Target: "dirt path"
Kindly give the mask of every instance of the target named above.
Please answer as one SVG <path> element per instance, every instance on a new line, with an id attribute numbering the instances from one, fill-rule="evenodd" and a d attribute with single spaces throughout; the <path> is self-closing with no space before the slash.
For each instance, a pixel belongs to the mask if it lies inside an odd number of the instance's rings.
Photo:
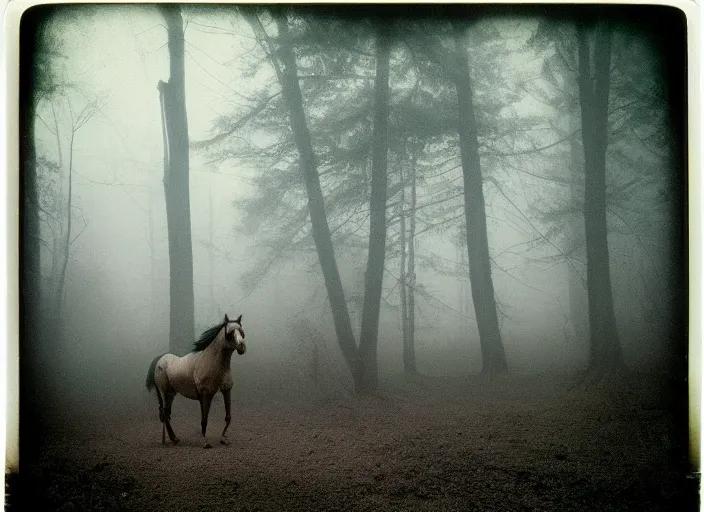
<path id="1" fill-rule="evenodd" d="M 238 404 L 229 433 L 232 445 L 202 449 L 197 407 L 176 399 L 172 422 L 181 444 L 163 446 L 156 408 L 108 418 L 95 418 L 51 432 L 40 459 L 27 470 L 32 499 L 43 510 L 225 511 L 240 510 L 508 510 L 699 510 L 695 501 L 697 481 L 686 478 L 677 462 L 683 440 L 677 436 L 664 402 L 645 387 L 607 400 L 566 395 L 564 382 L 513 377 L 489 383 L 477 381 L 429 382 L 392 388 L 371 397 L 314 404 Z M 210 416 L 209 433 L 216 442 L 223 425 L 222 405 L 216 402 Z M 691 506 L 678 505 L 685 499 Z"/>

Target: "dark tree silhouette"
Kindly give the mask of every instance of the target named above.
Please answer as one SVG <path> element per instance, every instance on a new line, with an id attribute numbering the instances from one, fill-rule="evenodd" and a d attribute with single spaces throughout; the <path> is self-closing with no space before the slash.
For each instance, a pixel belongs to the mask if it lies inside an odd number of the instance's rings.
<path id="1" fill-rule="evenodd" d="M 377 36 L 375 85 L 374 92 L 374 114 L 372 144 L 372 170 L 370 200 L 370 226 L 367 267 L 365 277 L 361 332 L 358 352 L 359 362 L 358 370 L 362 373 L 355 379 L 366 388 L 373 389 L 377 387 L 377 341 L 386 248 L 386 228 L 388 141 L 389 91 L 389 67 L 391 40 L 388 27 L 382 20 L 378 25 Z"/>
<path id="2" fill-rule="evenodd" d="M 482 176 L 477 135 L 478 130 L 475 117 L 467 51 L 464 42 L 465 29 L 455 25 L 454 30 L 456 48 L 455 55 L 456 68 L 454 73 L 457 95 L 459 119 L 458 126 L 463 174 L 464 196 L 464 206 L 466 225 L 469 268 L 472 294 L 482 350 L 483 372 L 489 373 L 507 371 L 507 364 L 499 328 L 489 254 L 485 207 L 482 184 Z"/>
<path id="3" fill-rule="evenodd" d="M 415 351 L 415 294 L 416 284 L 415 261 L 415 246 L 417 191 L 417 172 L 415 154 L 410 159 L 410 203 L 407 210 L 405 203 L 405 181 L 407 177 L 403 175 L 403 165 L 399 166 L 400 182 L 399 235 L 400 257 L 400 277 L 399 281 L 401 316 L 401 322 L 404 372 L 409 376 L 417 374 Z M 406 224 L 406 217 L 409 217 L 409 228 L 407 233 Z"/>
<path id="4" fill-rule="evenodd" d="M 399 283 L 400 307 L 401 311 L 401 326 L 403 353 L 404 372 L 411 373 L 414 362 L 411 361 L 408 343 L 409 335 L 408 331 L 409 327 L 408 316 L 408 294 L 406 280 L 407 265 L 406 260 L 407 249 L 406 232 L 405 196 L 403 166 L 399 165 L 400 196 L 399 203 L 399 235 L 400 257 L 399 268 L 400 272 Z"/>
<path id="5" fill-rule="evenodd" d="M 578 39 L 579 75 L 578 80 L 584 153 L 585 181 L 584 211 L 587 259 L 587 287 L 591 344 L 589 370 L 600 372 L 624 366 L 615 320 L 609 264 L 606 212 L 606 152 L 608 141 L 607 127 L 609 96 L 609 81 L 611 58 L 611 30 L 607 23 L 602 21 L 578 25 L 577 34 Z"/>
<path id="6" fill-rule="evenodd" d="M 356 345 L 339 272 L 336 261 L 321 188 L 320 181 L 305 114 L 298 78 L 295 57 L 290 41 L 287 16 L 282 11 L 275 12 L 279 38 L 279 53 L 281 65 L 280 78 L 284 100 L 288 108 L 291 130 L 300 158 L 300 165 L 305 184 L 313 236 L 327 291 L 338 341 L 345 359 L 351 369 L 357 368 L 357 354 Z M 355 386 L 359 388 L 362 384 L 358 380 L 359 372 L 353 371 L 355 378 Z M 259 20 L 250 17 L 251 22 L 256 26 Z"/>
<path id="7" fill-rule="evenodd" d="M 66 277 L 71 245 L 81 234 L 86 225 L 83 218 L 83 228 L 78 234 L 74 235 L 72 227 L 73 223 L 73 198 L 74 144 L 79 131 L 102 108 L 102 102 L 97 99 L 88 101 L 78 113 L 74 114 L 72 103 L 69 97 L 61 98 L 61 94 L 55 94 L 55 101 L 52 105 L 53 127 L 47 124 L 46 128 L 55 136 L 58 150 L 58 162 L 54 163 L 59 174 L 63 174 L 64 168 L 66 173 L 67 191 L 57 198 L 54 214 L 48 216 L 58 224 L 54 237 L 52 257 L 52 268 L 50 278 L 50 313 L 56 320 L 60 328 L 63 329 L 63 305 L 66 292 Z M 65 110 L 66 123 L 62 131 L 57 116 L 57 110 Z M 63 108 L 56 108 L 63 103 Z M 65 143 L 61 139 L 67 139 Z M 63 145 L 67 146 L 62 150 Z"/>
<path id="8" fill-rule="evenodd" d="M 167 218 L 168 240 L 170 268 L 170 350 L 175 353 L 183 353 L 189 351 L 195 334 L 194 319 L 193 265 L 189 192 L 189 158 L 188 131 L 185 98 L 184 41 L 183 24 L 180 9 L 177 5 L 159 5 L 167 25 L 170 62 L 170 76 L 168 82 L 159 81 L 158 87 L 161 101 L 164 142 L 164 186 Z"/>

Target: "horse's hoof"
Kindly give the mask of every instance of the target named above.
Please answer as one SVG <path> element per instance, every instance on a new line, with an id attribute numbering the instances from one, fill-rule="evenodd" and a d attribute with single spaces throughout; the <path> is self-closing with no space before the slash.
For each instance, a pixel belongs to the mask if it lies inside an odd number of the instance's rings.
<path id="1" fill-rule="evenodd" d="M 231 444 L 228 440 L 223 438 L 223 439 L 220 440 L 220 444 L 227 446 Z"/>
<path id="2" fill-rule="evenodd" d="M 206 442 L 203 446 L 203 448 L 207 449 L 212 448 L 212 445 L 210 443 Z"/>
<path id="3" fill-rule="evenodd" d="M 171 440 L 173 444 L 177 444 L 179 443 L 179 439 L 178 438 L 174 438 Z"/>

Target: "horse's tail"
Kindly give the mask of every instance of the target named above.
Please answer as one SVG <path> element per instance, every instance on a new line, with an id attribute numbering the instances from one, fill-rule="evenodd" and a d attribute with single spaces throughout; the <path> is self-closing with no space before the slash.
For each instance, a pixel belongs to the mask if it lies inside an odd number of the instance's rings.
<path id="1" fill-rule="evenodd" d="M 148 391 L 152 390 L 156 384 L 155 379 L 155 373 L 156 365 L 159 359 L 166 354 L 161 354 L 153 359 L 149 367 L 149 368 L 146 380 L 146 386 Z"/>

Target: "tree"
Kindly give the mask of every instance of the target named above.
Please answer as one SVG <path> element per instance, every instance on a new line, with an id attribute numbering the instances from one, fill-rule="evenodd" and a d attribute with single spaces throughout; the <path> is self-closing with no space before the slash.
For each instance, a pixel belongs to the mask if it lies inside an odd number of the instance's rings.
<path id="1" fill-rule="evenodd" d="M 369 157 L 373 143 L 372 129 L 374 113 L 371 66 L 375 39 L 365 23 L 340 22 L 334 15 L 322 23 L 319 17 L 302 15 L 291 20 L 299 70 L 297 77 L 306 107 L 306 121 L 320 171 L 321 190 L 326 202 L 326 213 L 333 242 L 361 252 L 370 248 L 358 233 L 367 222 L 369 193 L 371 187 Z M 278 122 L 282 102 L 270 84 L 256 95 L 251 110 L 240 117 L 223 116 L 214 124 L 218 134 L 197 146 L 208 151 L 215 162 L 235 157 L 269 169 L 256 179 L 256 195 L 238 203 L 245 213 L 247 229 L 258 229 L 263 235 L 256 247 L 266 253 L 250 274 L 249 285 L 256 285 L 280 260 L 308 250 L 316 242 L 310 235 L 306 192 L 297 188 L 298 169 L 293 140 Z M 438 72 L 437 64 L 412 43 L 410 52 L 401 46 L 390 61 L 390 70 L 399 83 L 394 88 L 392 106 L 389 113 L 388 151 L 401 166 L 412 165 L 423 183 L 427 174 L 431 176 L 434 198 L 412 209 L 413 222 L 419 222 L 418 232 L 440 232 L 457 227 L 462 217 L 456 214 L 464 190 L 455 184 L 459 158 L 455 90 L 448 67 Z M 499 87 L 500 98 L 481 102 L 483 143 L 491 142 L 499 131 L 491 122 L 507 100 L 513 100 L 504 87 Z M 261 22 L 249 15 L 250 23 L 261 42 L 279 81 L 283 68 L 276 58 L 275 39 L 267 35 Z M 397 173 L 392 173 L 388 181 L 387 208 L 396 209 L 402 185 Z M 410 251 L 393 230 L 387 244 L 387 257 L 401 257 Z M 414 281 L 409 287 L 407 281 L 415 272 L 396 278 L 409 293 L 432 301 L 433 297 Z M 246 140 L 252 133 L 273 135 L 274 141 L 262 147 Z M 480 36 L 491 41 L 496 35 L 486 28 Z M 480 71 L 491 68 L 491 62 L 484 58 L 479 67 Z M 356 303 L 356 296 L 347 294 L 347 304 Z M 396 35 L 408 28 L 400 21 Z M 394 213 L 386 219 L 396 227 Z M 403 344 L 408 348 L 410 329 Z M 487 82 L 497 79 L 495 70 Z M 404 241 L 415 240 L 415 234 Z M 458 155 L 448 159 L 447 153 Z M 237 132 L 244 137 L 230 136 Z"/>
<path id="2" fill-rule="evenodd" d="M 64 45 L 62 27 L 67 23 L 80 23 L 90 19 L 92 13 L 83 11 L 79 15 L 73 7 L 44 6 L 28 10 L 22 16 L 20 28 L 20 81 L 19 85 L 20 173 L 19 227 L 20 295 L 19 311 L 20 321 L 19 338 L 20 404 L 21 436 L 36 439 L 45 421 L 43 409 L 51 398 L 52 389 L 49 369 L 55 362 L 54 357 L 58 351 L 56 341 L 61 335 L 60 324 L 49 330 L 42 327 L 54 319 L 46 314 L 51 305 L 52 294 L 46 294 L 42 282 L 42 232 L 40 191 L 42 186 L 39 173 L 48 166 L 56 169 L 55 162 L 50 162 L 39 152 L 37 132 L 39 114 L 43 106 L 49 104 L 62 94 L 70 92 L 74 85 L 61 74 L 59 64 L 65 57 L 62 52 Z M 36 443 L 21 443 L 20 454 L 21 460 L 32 460 L 37 456 Z"/>
<path id="3" fill-rule="evenodd" d="M 608 143 L 606 147 L 605 194 L 610 266 L 617 272 L 613 287 L 613 302 L 640 303 L 640 308 L 616 309 L 615 315 L 623 314 L 626 336 L 636 336 L 633 319 L 643 318 L 647 322 L 649 334 L 669 328 L 668 310 L 676 312 L 672 298 L 673 283 L 668 283 L 656 261 L 657 257 L 669 259 L 677 256 L 659 251 L 664 241 L 655 225 L 677 221 L 681 216 L 673 211 L 677 177 L 669 148 L 676 147 L 677 139 L 671 135 L 667 114 L 668 103 L 662 91 L 668 79 L 660 75 L 660 51 L 652 44 L 658 40 L 663 13 L 650 12 L 636 23 L 621 18 L 612 38 L 608 90 Z M 531 209 L 536 210 L 538 219 L 548 225 L 546 236 L 561 248 L 561 253 L 550 257 L 551 264 L 561 260 L 569 264 L 569 290 L 571 318 L 578 339 L 590 345 L 586 271 L 586 244 L 584 226 L 585 171 L 578 77 L 580 71 L 577 26 L 582 22 L 567 18 L 562 20 L 546 19 L 539 22 L 529 44 L 542 54 L 540 80 L 533 80 L 525 92 L 545 106 L 546 119 L 556 119 L 549 122 L 557 143 L 549 150 L 555 154 L 549 161 L 545 152 L 535 154 L 544 167 L 537 177 L 558 186 L 546 201 L 549 191 L 544 191 Z"/>
<path id="4" fill-rule="evenodd" d="M 423 176 L 425 181 L 430 177 L 434 178 L 437 199 L 418 205 L 417 210 L 423 210 L 426 217 L 435 217 L 418 233 L 431 230 L 441 232 L 452 226 L 466 238 L 471 287 L 482 353 L 483 372 L 490 373 L 504 371 L 507 367 L 499 326 L 498 308 L 493 285 L 491 254 L 489 250 L 483 183 L 488 180 L 505 196 L 498 181 L 492 175 L 502 168 L 502 148 L 511 139 L 508 135 L 533 128 L 534 119 L 519 119 L 511 107 L 521 99 L 510 87 L 503 67 L 495 65 L 507 51 L 500 25 L 491 20 L 484 22 L 476 20 L 468 26 L 466 18 L 452 8 L 442 13 L 461 18 L 450 23 L 410 23 L 406 26 L 404 41 L 421 67 L 423 78 L 434 86 L 429 92 L 433 99 L 452 112 L 441 121 L 442 126 L 451 120 L 451 128 L 424 149 L 424 165 L 435 168 Z M 456 274 L 456 264 L 449 268 L 441 260 L 427 262 L 434 269 L 448 275 Z M 470 63 L 468 56 L 470 49 L 480 55 Z M 472 91 L 475 86 L 481 91 L 476 97 Z M 462 170 L 459 176 L 452 175 L 458 169 Z M 461 186 L 454 185 L 461 179 Z M 459 207 L 463 214 L 456 214 Z"/>
<path id="5" fill-rule="evenodd" d="M 40 225 L 37 171 L 38 165 L 35 129 L 38 108 L 42 101 L 50 98 L 59 87 L 60 82 L 52 63 L 52 58 L 57 55 L 61 45 L 60 40 L 52 30 L 52 18 L 56 7 L 44 7 L 29 10 L 22 17 L 20 31 L 20 73 L 19 96 L 20 114 L 19 125 L 21 137 L 20 142 L 20 160 L 21 164 L 20 193 L 19 259 L 21 263 L 19 316 L 20 320 L 20 401 L 20 416 L 25 420 L 21 426 L 23 436 L 34 439 L 41 428 L 43 419 L 40 413 L 47 388 L 44 367 L 50 355 L 51 345 L 40 327 L 42 295 L 41 290 Z M 33 458 L 36 454 L 36 443 L 21 443 L 20 459 Z"/>
<path id="6" fill-rule="evenodd" d="M 401 317 L 401 325 L 404 371 L 408 374 L 412 373 L 415 368 L 415 361 L 411 354 L 409 343 L 409 326 L 407 271 L 406 254 L 407 256 L 407 242 L 405 202 L 405 185 L 402 165 L 398 165 L 398 169 L 400 185 L 400 197 L 398 209 L 399 225 L 399 245 L 400 249 L 399 278 L 399 286 Z"/>
<path id="7" fill-rule="evenodd" d="M 279 40 L 278 51 L 281 67 L 278 73 L 281 84 L 283 97 L 289 112 L 290 128 L 300 156 L 300 165 L 307 193 L 309 214 L 312 227 L 312 232 L 325 282 L 338 341 L 348 366 L 352 369 L 357 390 L 362 387 L 358 365 L 356 345 L 333 248 L 315 157 L 308 128 L 299 84 L 297 66 L 290 40 L 287 16 L 282 12 L 277 12 L 275 16 Z M 258 19 L 252 19 L 254 30 L 259 32 Z"/>
<path id="8" fill-rule="evenodd" d="M 606 214 L 606 152 L 608 141 L 607 131 L 612 32 L 608 23 L 602 21 L 578 26 L 579 60 L 579 90 L 585 170 L 585 185 L 584 210 L 587 262 L 587 286 L 591 342 L 589 370 L 599 372 L 622 367 L 623 363 L 615 319 L 609 265 Z"/>
<path id="9" fill-rule="evenodd" d="M 53 241 L 50 251 L 52 255 L 52 264 L 50 274 L 50 314 L 61 323 L 62 319 L 62 307 L 65 295 L 66 274 L 70 255 L 70 247 L 84 230 L 87 222 L 83 218 L 83 228 L 75 237 L 72 230 L 74 213 L 73 197 L 74 143 L 78 133 L 102 107 L 101 103 L 98 99 L 88 100 L 80 111 L 74 112 L 73 103 L 69 95 L 58 96 L 51 106 L 53 124 L 38 116 L 56 139 L 58 161 L 54 162 L 45 158 L 40 159 L 46 173 L 59 175 L 57 188 L 45 187 L 45 195 L 52 196 L 48 205 L 42 197 L 36 208 L 42 212 L 46 219 L 45 223 L 53 234 Z M 43 182 L 47 177 L 40 177 Z"/>
<path id="10" fill-rule="evenodd" d="M 377 387 L 377 350 L 378 330 L 385 257 L 386 253 L 387 161 L 388 145 L 389 90 L 389 67 L 391 44 L 389 29 L 383 21 L 379 21 L 377 30 L 376 67 L 375 79 L 371 190 L 370 195 L 370 225 L 367 267 L 365 275 L 364 298 L 359 348 L 359 370 L 362 374 L 356 379 L 366 388 L 372 389 Z"/>
<path id="11" fill-rule="evenodd" d="M 559 247 L 560 253 L 550 257 L 564 260 L 568 265 L 569 320 L 572 325 L 576 342 L 589 343 L 589 326 L 584 262 L 586 262 L 584 222 L 584 170 L 582 140 L 579 113 L 579 102 L 577 78 L 577 45 L 574 23 L 561 20 L 543 19 L 538 24 L 528 43 L 543 59 L 539 80 L 520 84 L 524 93 L 537 100 L 545 107 L 545 116 L 553 138 L 561 142 L 550 148 L 555 155 L 553 168 L 538 175 L 540 179 L 569 189 L 567 195 L 556 195 L 553 189 L 544 191 L 551 195 L 552 201 L 540 201 L 547 206 L 533 206 L 531 210 L 537 210 L 537 219 L 549 225 L 545 235 Z M 546 156 L 539 152 L 536 156 L 545 165 Z"/>
<path id="12" fill-rule="evenodd" d="M 416 161 L 413 155 L 410 160 L 410 203 L 407 213 L 405 210 L 404 177 L 401 175 L 400 222 L 400 239 L 399 243 L 401 252 L 400 292 L 401 296 L 402 330 L 403 352 L 404 371 L 411 376 L 417 373 L 415 350 L 415 291 L 416 287 L 415 254 L 416 214 L 417 194 Z M 409 231 L 406 233 L 405 218 L 409 216 Z M 400 173 L 403 167 L 399 167 Z"/>
<path id="13" fill-rule="evenodd" d="M 189 190 L 189 143 L 185 96 L 184 42 L 183 23 L 179 6 L 165 4 L 158 6 L 167 24 L 170 65 L 170 76 L 168 82 L 159 81 L 158 86 L 161 104 L 164 146 L 164 186 L 166 206 L 170 271 L 170 350 L 175 353 L 183 353 L 189 351 L 195 334 L 194 317 L 193 266 Z"/>
<path id="14" fill-rule="evenodd" d="M 303 175 L 308 208 L 292 220 L 289 214 L 284 234 L 277 244 L 277 252 L 290 247 L 300 228 L 310 219 L 311 233 L 331 305 L 336 332 L 343 354 L 352 372 L 356 390 L 361 391 L 374 389 L 377 385 L 376 350 L 386 247 L 387 174 L 390 54 L 391 37 L 388 28 L 372 22 L 376 33 L 375 74 L 366 76 L 360 73 L 348 73 L 335 62 L 337 56 L 319 54 L 321 60 L 329 60 L 329 70 L 338 76 L 308 76 L 323 83 L 345 77 L 375 82 L 374 92 L 364 85 L 358 93 L 365 95 L 372 91 L 373 101 L 353 102 L 350 115 L 336 118 L 328 122 L 353 136 L 328 135 L 329 129 L 312 136 L 304 107 L 297 61 L 294 55 L 292 41 L 306 43 L 297 49 L 303 55 L 320 51 L 321 39 L 331 40 L 316 20 L 303 17 L 296 20 L 309 28 L 305 34 L 291 35 L 287 14 L 280 10 L 272 10 L 278 30 L 276 41 L 268 36 L 258 16 L 249 12 L 244 13 L 253 30 L 265 47 L 279 81 Z M 349 311 L 335 257 L 331 230 L 328 221 L 331 209 L 343 211 L 351 199 L 357 207 L 360 201 L 369 204 L 369 227 L 368 261 L 363 285 L 362 322 L 359 347 L 357 347 L 351 325 Z M 339 184 L 355 187 L 354 194 L 345 196 L 342 190 L 342 200 L 332 208 L 326 208 L 318 165 L 320 159 L 333 170 L 351 170 L 351 166 L 366 173 L 366 161 L 371 152 L 371 180 L 363 190 L 348 175 L 340 174 L 337 189 L 342 189 Z M 356 26 L 368 37 L 369 25 L 366 21 Z M 353 148 L 344 154 L 346 141 L 350 141 Z M 318 94 L 325 95 L 324 86 L 317 86 Z M 271 261 L 262 268 L 263 274 L 271 267 Z M 370 124 L 366 118 L 371 111 L 374 118 Z M 291 231 L 291 219 L 298 227 Z M 275 186 L 271 194 L 279 194 Z M 313 112 L 318 114 L 321 109 L 316 107 Z M 339 44 L 343 39 L 332 38 Z M 315 143 L 319 154 L 312 149 Z M 361 138 L 358 129 L 364 131 Z"/>
<path id="15" fill-rule="evenodd" d="M 22 43 L 20 83 L 20 103 L 23 107 L 20 118 L 20 131 L 23 135 L 20 147 L 22 167 L 22 180 L 20 203 L 22 221 L 20 225 L 20 258 L 22 262 L 21 295 L 20 316 L 23 320 L 22 337 L 38 345 L 39 341 L 32 333 L 32 327 L 39 323 L 36 316 L 39 312 L 41 297 L 40 227 L 37 170 L 38 165 L 35 128 L 39 106 L 43 100 L 49 100 L 62 85 L 51 60 L 58 55 L 61 43 L 52 30 L 51 22 L 54 8 L 32 10 L 23 17 L 21 35 Z"/>
<path id="16" fill-rule="evenodd" d="M 464 43 L 464 27 L 454 26 L 456 70 L 454 76 L 457 94 L 459 119 L 458 123 L 463 175 L 465 220 L 467 228 L 467 241 L 471 288 L 479 332 L 482 351 L 483 372 L 491 373 L 506 371 L 507 366 L 499 328 L 489 254 L 481 168 L 468 59 Z"/>

